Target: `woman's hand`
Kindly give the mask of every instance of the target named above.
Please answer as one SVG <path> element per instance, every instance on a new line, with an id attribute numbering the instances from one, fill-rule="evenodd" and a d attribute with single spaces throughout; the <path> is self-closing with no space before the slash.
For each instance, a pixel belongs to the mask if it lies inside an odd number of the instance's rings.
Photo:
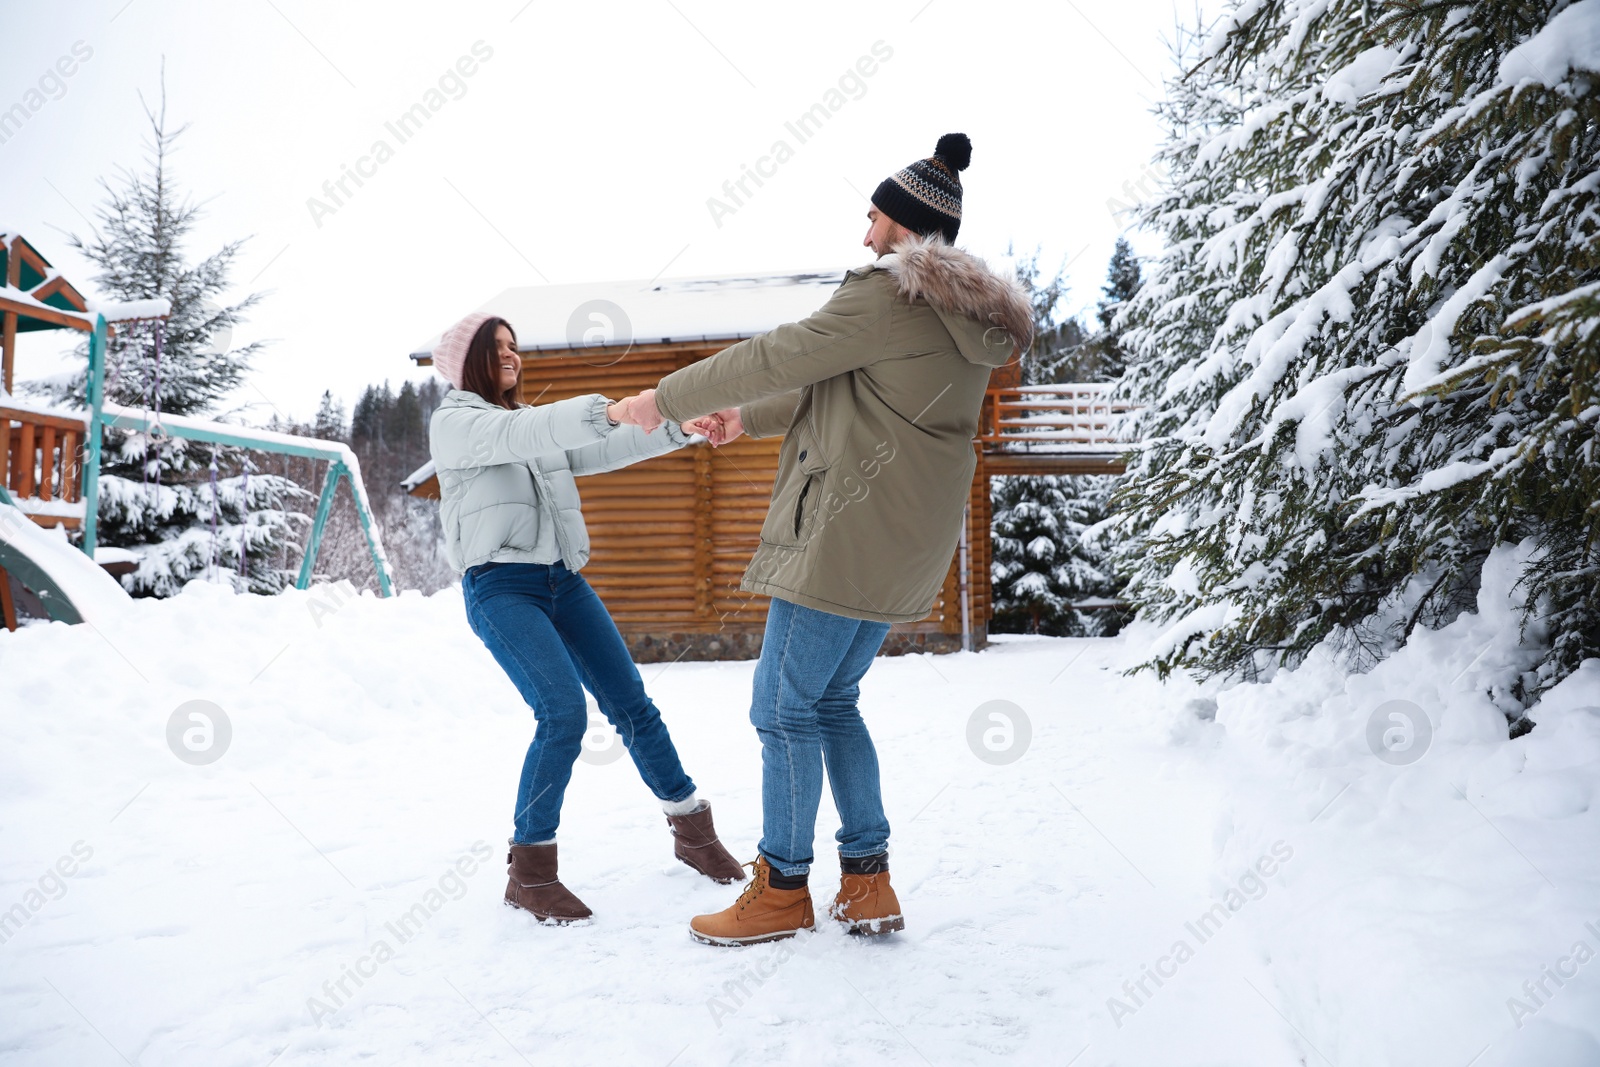
<path id="1" fill-rule="evenodd" d="M 632 421 L 626 416 L 632 397 L 622 400 L 609 403 L 605 409 L 606 417 L 611 424 L 616 425 L 627 423 Z"/>
<path id="2" fill-rule="evenodd" d="M 656 390 L 652 388 L 618 402 L 620 412 L 616 417 L 622 422 L 640 426 L 648 434 L 658 428 L 664 420 L 654 403 Z"/>
<path id="3" fill-rule="evenodd" d="M 721 421 L 714 415 L 708 415 L 685 421 L 680 424 L 682 431 L 688 434 L 697 434 L 706 438 L 714 445 L 718 443 L 718 438 L 722 431 Z"/>

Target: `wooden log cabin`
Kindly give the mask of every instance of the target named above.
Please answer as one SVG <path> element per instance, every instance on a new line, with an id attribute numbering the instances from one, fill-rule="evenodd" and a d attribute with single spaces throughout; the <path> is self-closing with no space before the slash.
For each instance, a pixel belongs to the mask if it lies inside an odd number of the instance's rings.
<path id="1" fill-rule="evenodd" d="M 611 473 L 583 478 L 579 484 L 593 549 L 586 572 L 639 662 L 747 658 L 758 656 L 768 601 L 738 589 L 745 568 L 755 549 L 775 476 L 781 439 L 740 439 L 718 449 L 699 444 Z M 842 270 L 508 289 L 480 307 L 513 323 L 524 358 L 524 398 L 542 404 L 596 391 L 617 399 L 656 385 L 663 376 L 737 342 L 805 316 L 823 305 L 844 276 Z M 952 557 L 939 598 L 925 620 L 893 627 L 883 653 L 938 652 L 983 648 L 990 616 L 990 506 L 984 448 L 976 441 L 977 462 L 963 538 Z M 438 498 L 438 482 L 430 464 L 408 478 L 403 487 L 415 496 Z M 433 339 L 411 354 L 417 365 L 430 365 Z"/>

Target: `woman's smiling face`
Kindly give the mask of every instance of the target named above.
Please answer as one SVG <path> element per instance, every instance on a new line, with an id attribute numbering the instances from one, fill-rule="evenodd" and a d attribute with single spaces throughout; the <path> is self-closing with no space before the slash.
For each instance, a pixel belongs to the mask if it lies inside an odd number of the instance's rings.
<path id="1" fill-rule="evenodd" d="M 496 345 L 496 354 L 499 370 L 499 384 L 502 390 L 509 390 L 516 385 L 520 377 L 522 366 L 522 359 L 516 349 L 514 337 L 507 326 L 501 324 L 496 329 L 495 339 Z"/>

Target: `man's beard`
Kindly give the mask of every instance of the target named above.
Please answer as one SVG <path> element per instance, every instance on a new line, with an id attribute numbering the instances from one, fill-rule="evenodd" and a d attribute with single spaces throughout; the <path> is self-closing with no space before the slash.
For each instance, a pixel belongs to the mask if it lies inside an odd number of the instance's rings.
<path id="1" fill-rule="evenodd" d="M 880 257 L 891 253 L 894 247 L 910 236 L 910 231 L 896 223 L 891 225 L 883 240 L 883 248 L 879 249 L 875 247 L 875 250 Z"/>

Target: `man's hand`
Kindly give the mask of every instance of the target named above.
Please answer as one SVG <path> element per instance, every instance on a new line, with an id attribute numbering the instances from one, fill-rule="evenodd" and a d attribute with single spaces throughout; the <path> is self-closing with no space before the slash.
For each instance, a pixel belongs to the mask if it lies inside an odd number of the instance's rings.
<path id="1" fill-rule="evenodd" d="M 734 440 L 744 433 L 741 414 L 739 408 L 733 407 L 715 413 L 707 418 L 716 418 L 719 423 L 719 433 L 715 435 L 710 435 L 713 446 L 720 446 Z"/>
<path id="2" fill-rule="evenodd" d="M 681 426 L 685 432 L 703 435 L 715 448 L 736 439 L 743 433 L 742 420 L 738 408 L 732 408 L 686 421 Z"/>
<path id="3" fill-rule="evenodd" d="M 652 388 L 618 402 L 615 406 L 611 416 L 622 422 L 640 426 L 648 434 L 660 426 L 663 419 L 655 403 L 655 389 Z"/>

